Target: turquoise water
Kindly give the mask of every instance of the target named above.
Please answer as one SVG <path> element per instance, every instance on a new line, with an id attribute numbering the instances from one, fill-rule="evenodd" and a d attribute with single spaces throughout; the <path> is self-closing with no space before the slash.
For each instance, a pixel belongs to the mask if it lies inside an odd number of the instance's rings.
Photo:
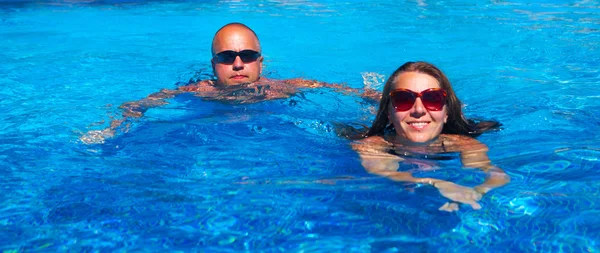
<path id="1" fill-rule="evenodd" d="M 599 252 L 600 124 L 600 1 L 552 2 L 464 1 L 380 1 L 376 2 L 294 1 L 240 1 L 133 2 L 107 1 L 81 4 L 56 1 L 45 3 L 22 1 L 0 3 L 0 179 L 0 249 L 4 252 L 127 252 L 131 251 L 278 252 Z M 302 77 L 361 88 L 367 83 L 377 88 L 401 64 L 412 59 L 433 62 L 446 72 L 465 105 L 466 115 L 499 120 L 504 129 L 478 137 L 490 147 L 489 157 L 512 177 L 512 183 L 485 196 L 478 212 L 465 207 L 453 214 L 436 211 L 445 201 L 433 188 L 401 184 L 366 174 L 348 143 L 333 133 L 334 123 L 368 124 L 373 117 L 369 104 L 354 96 L 326 90 L 308 90 L 291 98 L 248 105 L 233 105 L 202 101 L 187 95 L 174 98 L 168 106 L 150 110 L 144 118 L 132 123 L 132 129 L 100 145 L 85 145 L 78 141 L 82 133 L 102 128 L 119 113 L 118 104 L 139 99 L 163 88 L 170 88 L 210 76 L 210 42 L 216 29 L 234 20 L 251 26 L 261 38 L 267 75 L 274 78 Z M 445 161 L 414 161 L 439 168 L 426 174 L 472 186 L 483 179 L 481 173 L 461 169 L 457 160 Z"/>

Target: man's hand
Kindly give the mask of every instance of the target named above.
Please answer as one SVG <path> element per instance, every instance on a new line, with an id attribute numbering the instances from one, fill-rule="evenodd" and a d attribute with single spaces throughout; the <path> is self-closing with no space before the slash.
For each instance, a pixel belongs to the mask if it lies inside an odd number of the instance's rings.
<path id="1" fill-rule="evenodd" d="M 365 88 L 363 93 L 359 94 L 362 98 L 372 102 L 377 103 L 380 101 L 382 96 L 381 92 L 378 91 L 373 89 L 367 88 Z"/>

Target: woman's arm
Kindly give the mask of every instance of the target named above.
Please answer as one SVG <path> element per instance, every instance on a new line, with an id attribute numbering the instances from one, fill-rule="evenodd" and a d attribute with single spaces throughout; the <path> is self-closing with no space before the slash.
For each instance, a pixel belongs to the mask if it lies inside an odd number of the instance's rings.
<path id="1" fill-rule="evenodd" d="M 358 153 L 363 167 L 369 173 L 387 177 L 395 181 L 404 182 L 408 182 L 428 184 L 434 185 L 433 184 L 442 180 L 430 178 L 414 178 L 410 172 L 398 172 L 399 164 L 403 159 L 402 158 L 385 152 L 386 147 L 390 145 L 381 136 L 372 136 L 352 144 L 353 149 Z"/>
<path id="2" fill-rule="evenodd" d="M 458 210 L 458 203 L 468 204 L 474 209 L 480 209 L 481 207 L 477 202 L 482 197 L 480 193 L 469 187 L 462 186 L 448 181 L 431 178 L 414 178 L 410 172 L 401 172 L 397 171 L 399 167 L 399 162 L 403 160 L 402 158 L 385 152 L 386 148 L 390 145 L 382 137 L 376 136 L 372 136 L 357 142 L 353 143 L 353 149 L 357 151 L 361 160 L 361 164 L 369 173 L 387 177 L 393 180 L 403 182 L 409 182 L 427 184 L 434 186 L 440 193 L 443 196 L 450 200 L 438 209 L 450 212 Z"/>
<path id="3" fill-rule="evenodd" d="M 486 173 L 485 181 L 481 184 L 473 188 L 483 195 L 493 189 L 500 187 L 510 182 L 510 177 L 500 168 L 492 164 L 487 155 L 488 147 L 484 144 L 471 137 L 455 135 L 451 137 L 454 139 L 450 141 L 451 145 L 448 145 L 451 152 L 456 151 L 460 153 L 461 162 L 465 168 L 477 168 Z"/>

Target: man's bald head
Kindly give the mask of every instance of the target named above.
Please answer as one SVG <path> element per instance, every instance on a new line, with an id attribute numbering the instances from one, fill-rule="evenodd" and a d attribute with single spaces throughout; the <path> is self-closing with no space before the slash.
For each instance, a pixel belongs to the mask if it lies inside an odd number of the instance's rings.
<path id="1" fill-rule="evenodd" d="M 231 46 L 240 46 L 243 44 L 247 45 L 251 44 L 253 48 L 248 48 L 238 49 L 238 50 L 248 49 L 252 49 L 261 52 L 259 40 L 257 35 L 252 29 L 245 25 L 241 23 L 229 23 L 218 30 L 215 34 L 213 38 L 212 45 L 211 49 L 212 55 L 225 50 L 231 50 Z"/>
<path id="2" fill-rule="evenodd" d="M 213 70 L 217 83 L 227 85 L 255 82 L 259 79 L 262 72 L 262 65 L 263 59 L 261 55 L 261 49 L 258 37 L 252 29 L 240 23 L 230 23 L 219 29 L 214 36 L 211 50 L 213 57 L 211 60 Z M 234 55 L 233 63 L 230 56 L 228 61 L 221 60 L 223 55 Z M 217 54 L 221 54 L 221 58 L 217 57 Z"/>

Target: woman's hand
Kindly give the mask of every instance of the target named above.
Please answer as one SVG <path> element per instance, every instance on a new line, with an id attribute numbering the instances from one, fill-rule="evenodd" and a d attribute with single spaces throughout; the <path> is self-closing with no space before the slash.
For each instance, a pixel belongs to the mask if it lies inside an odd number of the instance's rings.
<path id="1" fill-rule="evenodd" d="M 442 195 L 452 201 L 461 203 L 468 204 L 476 211 L 482 207 L 476 202 L 481 199 L 482 195 L 470 187 L 462 186 L 451 182 L 445 181 L 437 181 L 432 185 L 437 188 Z M 455 203 L 449 202 L 440 207 L 440 210 L 452 212 L 458 210 L 458 205 Z"/>

